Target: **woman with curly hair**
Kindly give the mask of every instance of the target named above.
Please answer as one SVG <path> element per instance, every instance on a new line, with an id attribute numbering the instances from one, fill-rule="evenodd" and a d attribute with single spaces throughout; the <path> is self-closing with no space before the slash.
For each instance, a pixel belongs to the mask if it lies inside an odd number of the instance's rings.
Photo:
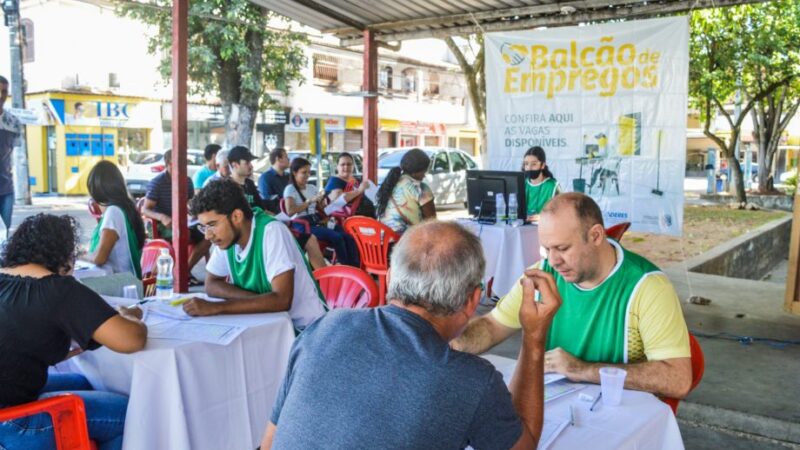
<path id="1" fill-rule="evenodd" d="M 6 243 L 0 258 L 0 377 L 0 408 L 17 405 L 68 392 L 80 396 L 84 401 L 90 438 L 97 442 L 101 450 L 120 449 L 128 398 L 115 393 L 94 391 L 86 379 L 78 374 L 48 374 L 48 368 L 75 353 L 70 351 L 70 342 L 75 341 L 82 350 L 92 350 L 104 345 L 113 351 L 131 353 L 142 349 L 146 343 L 147 327 L 140 321 L 141 312 L 138 308 L 114 310 L 98 295 L 71 276 L 76 255 L 78 233 L 75 219 L 69 216 L 39 214 L 26 219 Z M 0 448 L 50 449 L 55 447 L 51 420 L 46 413 L 0 423 Z"/>
<path id="2" fill-rule="evenodd" d="M 406 152 L 401 159 L 400 166 L 392 168 L 384 180 L 377 194 L 377 215 L 379 220 L 397 232 L 402 233 L 409 227 L 417 224 L 427 219 L 436 217 L 433 193 L 427 184 L 422 181 L 427 173 L 430 162 L 429 156 L 422 150 L 415 148 Z"/>
<path id="3" fill-rule="evenodd" d="M 109 161 L 104 160 L 97 163 L 90 172 L 87 181 L 88 191 L 93 200 L 99 205 L 102 215 L 93 233 L 89 249 L 90 255 L 88 260 L 112 273 L 129 272 L 141 279 L 141 251 L 144 245 L 145 233 L 143 221 L 132 199 L 128 193 L 123 176 L 117 166 Z"/>

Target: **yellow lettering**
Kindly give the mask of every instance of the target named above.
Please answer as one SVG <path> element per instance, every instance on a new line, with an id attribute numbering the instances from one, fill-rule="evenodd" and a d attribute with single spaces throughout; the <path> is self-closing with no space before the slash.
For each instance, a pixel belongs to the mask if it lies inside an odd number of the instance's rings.
<path id="1" fill-rule="evenodd" d="M 583 71 L 583 77 L 581 81 L 581 86 L 583 90 L 591 91 L 596 89 L 596 85 L 595 82 L 598 77 L 598 73 L 596 69 L 590 68 Z"/>
<path id="2" fill-rule="evenodd" d="M 504 92 L 507 93 L 513 93 L 518 92 L 517 83 L 518 79 L 515 75 L 519 72 L 519 68 L 514 67 L 510 67 L 506 69 Z"/>
<path id="3" fill-rule="evenodd" d="M 570 41 L 570 67 L 574 68 L 578 68 L 577 59 L 577 42 L 573 40 L 574 41 Z"/>
<path id="4" fill-rule="evenodd" d="M 616 92 L 617 88 L 618 76 L 619 78 L 618 68 L 614 67 L 610 67 L 605 69 L 600 76 L 600 82 L 601 88 L 600 97 L 606 97 L 613 96 Z"/>
<path id="5" fill-rule="evenodd" d="M 550 61 L 550 66 L 554 69 L 559 69 L 567 67 L 568 63 L 567 61 L 568 57 L 566 49 L 556 49 L 552 54 Z"/>
<path id="6" fill-rule="evenodd" d="M 566 75 L 565 71 L 561 70 L 551 71 L 548 84 L 547 97 L 548 99 L 553 98 L 555 92 L 559 92 L 563 89 L 566 82 Z"/>
<path id="7" fill-rule="evenodd" d="M 568 90 L 571 91 L 575 90 L 575 83 L 580 79 L 581 75 L 581 70 L 571 70 L 569 73 L 569 79 Z"/>
<path id="8" fill-rule="evenodd" d="M 647 88 L 656 88 L 658 81 L 657 66 L 648 66 L 643 70 L 642 75 L 643 79 L 641 82 L 641 86 Z"/>
<path id="9" fill-rule="evenodd" d="M 520 86 L 520 91 L 523 92 L 528 92 L 530 84 L 531 74 L 530 72 L 524 72 L 522 74 Z"/>
<path id="10" fill-rule="evenodd" d="M 640 74 L 638 68 L 634 66 L 629 66 L 624 69 L 622 73 L 621 80 L 621 84 L 623 88 L 628 89 L 634 89 L 638 85 L 639 81 Z"/>
<path id="11" fill-rule="evenodd" d="M 614 54 L 614 47 L 610 45 L 600 46 L 597 52 L 597 56 L 596 60 L 598 66 L 609 66 L 613 64 Z M 602 38 L 601 41 L 608 39 L 606 38 Z M 609 37 L 608 41 L 612 40 Z"/>
<path id="12" fill-rule="evenodd" d="M 623 44 L 619 49 L 616 57 L 618 64 L 623 65 L 631 65 L 635 60 L 635 56 L 636 51 L 634 45 L 630 44 Z"/>
<path id="13" fill-rule="evenodd" d="M 547 57 L 548 51 L 547 47 L 540 45 L 532 45 L 531 48 L 531 69 L 539 69 L 546 68 L 547 64 Z"/>
<path id="14" fill-rule="evenodd" d="M 591 67 L 595 64 L 591 62 L 589 57 L 588 54 L 595 51 L 595 48 L 591 46 L 587 46 L 581 50 L 581 66 L 586 67 Z"/>
<path id="15" fill-rule="evenodd" d="M 547 78 L 546 73 L 538 72 L 533 72 L 531 75 L 532 79 L 531 80 L 531 91 L 536 92 L 543 92 L 545 89 L 546 80 Z"/>
<path id="16" fill-rule="evenodd" d="M 659 61 L 660 56 L 660 52 L 653 52 L 650 57 L 650 63 L 654 64 L 652 65 L 657 65 Z"/>

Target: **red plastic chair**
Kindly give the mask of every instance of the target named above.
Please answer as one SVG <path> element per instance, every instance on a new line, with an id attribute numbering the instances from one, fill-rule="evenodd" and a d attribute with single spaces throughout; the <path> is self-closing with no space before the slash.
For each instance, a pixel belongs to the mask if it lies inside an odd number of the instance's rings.
<path id="1" fill-rule="evenodd" d="M 331 217 L 336 221 L 338 225 L 343 227 L 344 221 L 350 217 L 354 216 L 364 196 L 363 194 L 358 196 L 340 210 L 332 213 Z M 343 195 L 356 189 L 355 184 L 352 180 L 347 184 L 343 190 Z"/>
<path id="2" fill-rule="evenodd" d="M 379 300 L 378 288 L 369 274 L 358 268 L 341 265 L 323 267 L 313 272 L 314 277 L 317 281 L 330 309 L 347 308 L 366 308 L 378 306 Z"/>
<path id="3" fill-rule="evenodd" d="M 141 261 L 142 281 L 144 297 L 149 297 L 155 295 L 155 286 L 156 278 L 155 267 L 156 261 L 161 252 L 161 248 L 168 248 L 171 256 L 175 258 L 174 250 L 168 241 L 160 239 L 153 239 L 146 242 L 142 250 Z"/>
<path id="4" fill-rule="evenodd" d="M 88 209 L 89 213 L 95 220 L 99 221 L 102 216 L 102 212 L 98 203 L 91 198 L 89 198 L 88 203 Z"/>
<path id="5" fill-rule="evenodd" d="M 690 390 L 690 392 L 695 389 L 700 382 L 704 374 L 704 355 L 701 346 L 694 336 L 690 332 L 689 336 L 691 357 L 692 373 L 692 384 Z M 661 399 L 661 400 L 668 404 L 676 416 L 680 399 L 665 397 Z"/>
<path id="6" fill-rule="evenodd" d="M 380 305 L 384 305 L 386 301 L 387 281 L 387 276 L 389 269 L 389 251 L 390 245 L 399 241 L 400 235 L 389 227 L 375 219 L 361 216 L 355 216 L 347 219 L 344 224 L 345 231 L 353 237 L 357 245 L 361 258 L 362 268 L 367 272 L 378 277 L 378 281 Z"/>
<path id="7" fill-rule="evenodd" d="M 146 216 L 142 214 L 144 203 L 147 198 L 143 197 L 138 200 L 136 204 L 136 208 L 145 224 L 150 223 L 150 228 L 153 239 L 161 239 L 158 229 L 159 222 L 152 218 Z"/>
<path id="8" fill-rule="evenodd" d="M 605 230 L 607 236 L 619 242 L 622 238 L 624 234 L 631 226 L 631 222 L 623 222 L 616 225 L 610 227 Z"/>
<path id="9" fill-rule="evenodd" d="M 311 234 L 311 225 L 306 219 L 292 219 L 289 223 L 289 228 L 293 235 L 297 238 L 303 233 L 307 235 Z M 325 255 L 327 250 L 331 262 L 336 262 L 336 255 L 334 250 L 327 241 L 317 239 L 321 253 Z M 287 211 L 284 198 L 280 198 L 279 205 L 280 211 L 288 216 L 290 216 Z"/>
<path id="10" fill-rule="evenodd" d="M 48 413 L 52 420 L 57 450 L 91 450 L 96 448 L 89 438 L 86 422 L 85 408 L 81 398 L 73 394 L 64 394 L 8 408 L 0 409 L 0 422 L 26 417 L 41 413 Z"/>

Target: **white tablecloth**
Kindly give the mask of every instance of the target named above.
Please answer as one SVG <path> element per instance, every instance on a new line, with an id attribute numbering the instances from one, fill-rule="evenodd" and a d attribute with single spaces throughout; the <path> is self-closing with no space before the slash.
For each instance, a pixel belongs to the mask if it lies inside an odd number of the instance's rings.
<path id="1" fill-rule="evenodd" d="M 287 313 L 219 316 L 191 320 L 243 326 L 248 328 L 230 344 L 226 346 L 197 342 L 157 339 L 149 339 L 144 350 L 131 355 L 119 354 L 103 348 L 74 357 L 66 362 L 66 369 L 84 374 L 96 389 L 121 393 L 129 396 L 123 447 L 127 450 L 149 450 L 153 449 L 188 450 L 254 449 L 260 444 L 276 394 L 286 370 L 289 352 L 294 338 L 294 331 Z"/>
<path id="2" fill-rule="evenodd" d="M 624 391 L 621 405 L 614 407 L 605 406 L 600 402 L 594 411 L 589 411 L 591 403 L 578 400 L 579 393 L 586 393 L 594 398 L 599 394 L 600 385 L 588 385 L 585 389 L 564 396 L 545 403 L 545 419 L 561 421 L 570 419 L 569 405 L 573 405 L 575 413 L 575 426 L 568 426 L 557 437 L 550 449 L 588 449 L 599 450 L 603 449 L 668 450 L 682 450 L 684 446 L 675 416 L 667 405 L 650 393 L 628 390 Z M 508 383 L 516 365 L 515 360 L 494 355 L 484 355 L 503 375 Z"/>
<path id="3" fill-rule="evenodd" d="M 527 267 L 532 265 L 541 258 L 540 254 L 538 236 L 538 227 L 534 225 L 526 225 L 514 227 L 505 225 L 482 224 L 472 221 L 458 221 L 463 225 L 478 235 L 481 241 L 486 261 L 485 282 L 494 277 L 492 293 L 499 296 L 505 295 L 514 285 Z"/>

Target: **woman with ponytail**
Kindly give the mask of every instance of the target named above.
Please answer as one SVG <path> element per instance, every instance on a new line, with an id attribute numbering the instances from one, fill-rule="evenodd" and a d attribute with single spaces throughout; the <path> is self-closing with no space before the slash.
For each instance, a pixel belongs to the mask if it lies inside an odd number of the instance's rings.
<path id="1" fill-rule="evenodd" d="M 92 199 L 99 205 L 102 215 L 93 233 L 89 249 L 90 253 L 88 260 L 112 273 L 129 272 L 141 278 L 140 258 L 145 239 L 144 224 L 127 190 L 124 178 L 117 166 L 109 161 L 105 160 L 97 163 L 91 170 L 87 180 L 87 188 Z"/>
<path id="2" fill-rule="evenodd" d="M 538 222 L 539 214 L 547 202 L 561 191 L 558 183 L 554 178 L 546 163 L 546 155 L 544 150 L 540 146 L 535 146 L 528 149 L 524 155 L 523 164 L 523 171 L 525 172 L 526 184 L 527 221 L 532 222 Z"/>
<path id="3" fill-rule="evenodd" d="M 339 226 L 330 229 L 325 222 L 321 220 L 322 216 L 319 212 L 324 210 L 325 192 L 319 192 L 315 185 L 308 183 L 310 175 L 311 164 L 307 159 L 299 157 L 292 160 L 290 167 L 290 182 L 284 190 L 283 196 L 285 203 L 286 213 L 291 216 L 297 214 L 299 218 L 309 221 L 311 234 L 320 240 L 328 242 L 334 249 L 338 261 L 342 264 L 360 267 L 360 259 L 354 239 Z"/>
<path id="4" fill-rule="evenodd" d="M 436 217 L 433 193 L 427 184 L 422 181 L 427 173 L 430 163 L 430 158 L 424 151 L 415 148 L 406 152 L 402 158 L 399 167 L 392 168 L 380 187 L 377 196 L 377 215 L 379 220 L 397 232 L 402 233 L 409 227 L 417 224 L 427 219 Z"/>

